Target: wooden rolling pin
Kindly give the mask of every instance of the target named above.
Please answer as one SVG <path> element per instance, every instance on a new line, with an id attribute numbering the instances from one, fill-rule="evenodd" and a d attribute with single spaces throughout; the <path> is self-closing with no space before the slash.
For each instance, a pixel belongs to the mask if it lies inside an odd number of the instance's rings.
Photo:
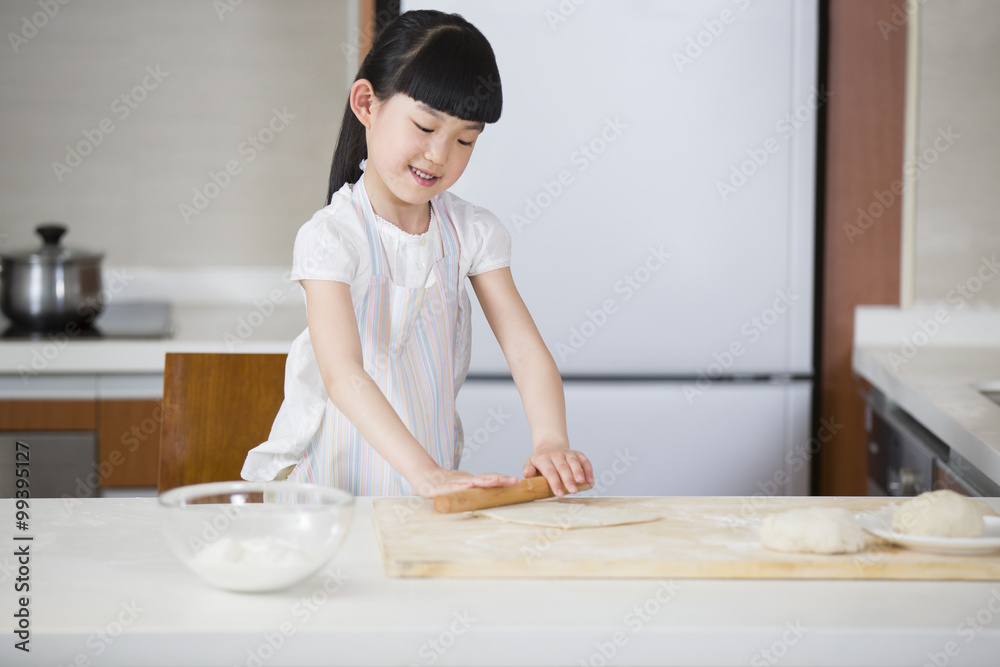
<path id="1" fill-rule="evenodd" d="M 538 476 L 526 479 L 513 486 L 485 488 L 473 488 L 440 495 L 434 498 L 434 509 L 440 513 L 454 513 L 520 503 L 551 497 L 555 495 L 544 477 Z M 591 488 L 591 484 L 577 484 L 578 490 L 583 491 Z"/>

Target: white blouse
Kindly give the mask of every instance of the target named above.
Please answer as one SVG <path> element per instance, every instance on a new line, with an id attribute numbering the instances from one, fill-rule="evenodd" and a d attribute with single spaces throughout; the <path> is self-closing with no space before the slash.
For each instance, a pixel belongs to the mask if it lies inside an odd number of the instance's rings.
<path id="1" fill-rule="evenodd" d="M 353 205 L 350 187 L 346 185 L 331 197 L 331 204 L 317 212 L 297 233 L 293 253 L 292 280 L 330 280 L 347 283 L 350 287 L 353 305 L 357 308 L 370 285 L 372 266 L 365 225 Z M 319 423 L 328 401 L 307 328 L 293 343 L 286 363 L 285 398 L 267 441 L 250 452 L 242 470 L 243 478 L 249 480 L 271 480 L 283 469 L 296 463 Z M 468 371 L 471 348 L 471 305 L 464 283 L 466 278 L 510 265 L 510 235 L 496 216 L 485 209 L 473 205 L 446 191 L 438 196 L 438 204 L 456 228 L 460 249 L 458 319 L 455 334 L 455 392 L 461 388 Z M 442 259 L 444 254 L 439 219 L 431 218 L 428 231 L 420 235 L 408 234 L 384 219 L 376 219 L 378 238 L 387 261 L 382 264 L 395 284 L 406 287 L 420 287 L 425 285 L 433 265 Z"/>
<path id="2" fill-rule="evenodd" d="M 297 233 L 293 253 L 292 280 L 312 279 L 345 282 L 351 286 L 352 299 L 356 307 L 367 290 L 371 276 L 371 264 L 364 224 L 353 207 L 349 186 L 345 185 L 332 197 L 331 204 L 317 212 Z M 460 248 L 460 280 L 510 265 L 510 235 L 497 217 L 487 210 L 473 205 L 446 191 L 438 196 L 438 204 L 456 227 Z M 376 215 L 377 233 L 387 261 L 385 265 L 394 283 L 407 287 L 420 287 L 424 285 L 431 267 L 443 257 L 443 248 L 438 220 L 432 218 L 428 231 L 420 235 L 408 234 L 387 220 Z"/>
<path id="3" fill-rule="evenodd" d="M 292 280 L 314 279 L 344 282 L 350 285 L 353 306 L 357 308 L 368 289 L 372 273 L 365 223 L 357 214 L 352 201 L 350 187 L 345 184 L 331 199 L 331 204 L 317 212 L 297 233 L 293 253 Z M 460 250 L 459 280 L 463 288 L 459 290 L 458 319 L 456 330 L 456 392 L 464 382 L 471 354 L 471 306 L 464 284 L 465 278 L 510 265 L 510 235 L 498 218 L 490 212 L 445 191 L 438 198 L 438 204 L 456 227 Z M 410 235 L 386 220 L 376 215 L 378 237 L 387 261 L 383 263 L 393 283 L 406 287 L 421 287 L 425 285 L 432 266 L 443 258 L 444 251 L 439 222 L 433 215 L 428 230 L 422 235 Z"/>

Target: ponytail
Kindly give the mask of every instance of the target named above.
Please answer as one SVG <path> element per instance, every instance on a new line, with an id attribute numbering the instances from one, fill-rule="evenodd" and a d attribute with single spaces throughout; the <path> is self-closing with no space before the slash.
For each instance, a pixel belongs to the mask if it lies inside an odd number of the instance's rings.
<path id="1" fill-rule="evenodd" d="M 362 172 L 360 165 L 361 161 L 367 157 L 367 150 L 365 129 L 352 110 L 348 100 L 342 123 L 340 132 L 331 167 L 328 192 L 325 204 L 329 204 L 334 194 L 346 183 L 355 183 L 360 179 Z"/>

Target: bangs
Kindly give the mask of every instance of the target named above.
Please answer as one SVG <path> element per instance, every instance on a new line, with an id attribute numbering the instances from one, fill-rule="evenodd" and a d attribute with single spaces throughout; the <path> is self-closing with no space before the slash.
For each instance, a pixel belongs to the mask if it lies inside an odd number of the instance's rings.
<path id="1" fill-rule="evenodd" d="M 493 123 L 500 118 L 502 107 L 502 93 L 500 79 L 493 52 L 487 41 L 479 34 L 480 39 L 461 30 L 448 26 L 434 30 L 416 50 L 409 62 L 399 73 L 397 90 L 435 109 L 461 119 L 474 122 Z"/>

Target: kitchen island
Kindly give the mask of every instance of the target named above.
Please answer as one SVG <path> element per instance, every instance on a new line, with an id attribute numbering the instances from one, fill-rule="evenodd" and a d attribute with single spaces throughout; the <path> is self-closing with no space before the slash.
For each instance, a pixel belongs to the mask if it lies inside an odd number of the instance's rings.
<path id="1" fill-rule="evenodd" d="M 171 665 L 594 665 L 866 665 L 882 667 L 925 665 L 997 665 L 1000 654 L 1000 582 L 587 579 L 395 579 L 385 576 L 372 522 L 372 499 L 359 497 L 348 541 L 324 571 L 291 589 L 271 594 L 239 594 L 213 589 L 187 570 L 171 553 L 161 532 L 160 508 L 154 499 L 31 499 L 29 530 L 15 530 L 14 500 L 1 500 L 5 546 L 0 561 L 0 614 L 8 621 L 1 631 L 1 665 Z M 15 631 L 21 607 L 15 588 L 19 574 L 15 550 L 28 544 L 30 652 L 17 651 Z M 1000 499 L 989 499 L 990 507 L 1000 512 Z"/>

